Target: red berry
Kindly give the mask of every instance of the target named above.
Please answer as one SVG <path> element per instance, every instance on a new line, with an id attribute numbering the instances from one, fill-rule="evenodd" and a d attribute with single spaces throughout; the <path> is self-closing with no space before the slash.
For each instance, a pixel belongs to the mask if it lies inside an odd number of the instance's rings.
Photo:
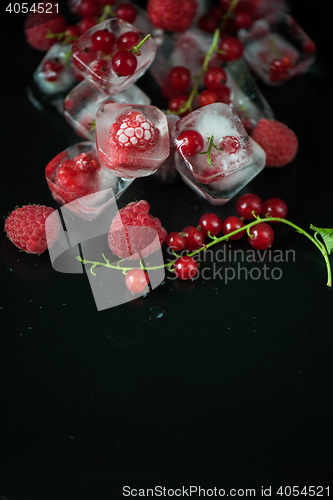
<path id="1" fill-rule="evenodd" d="M 225 53 L 219 55 L 220 59 L 226 62 L 229 62 L 238 59 L 243 56 L 244 49 L 243 45 L 241 41 L 234 37 L 228 36 L 221 36 L 219 46 L 219 50 L 221 50 Z"/>
<path id="2" fill-rule="evenodd" d="M 225 85 L 221 85 L 219 89 L 215 90 L 215 91 L 217 95 L 217 101 L 220 102 L 224 103 L 229 105 L 230 103 L 231 91 L 229 87 Z"/>
<path id="3" fill-rule="evenodd" d="M 65 32 L 65 39 L 68 44 L 72 44 L 80 35 L 80 31 L 78 27 L 79 26 L 73 25 L 69 26 L 68 26 Z"/>
<path id="4" fill-rule="evenodd" d="M 244 224 L 238 217 L 234 216 L 228 216 L 223 222 L 222 227 L 222 231 L 224 235 L 227 235 L 245 226 L 244 225 Z M 241 232 L 234 235 L 229 238 L 229 239 L 234 241 L 240 239 L 245 235 L 245 231 L 241 231 Z"/>
<path id="5" fill-rule="evenodd" d="M 294 132 L 284 124 L 276 120 L 272 120 L 261 118 L 253 130 L 251 136 L 264 150 L 266 154 L 266 167 L 278 167 L 285 166 L 293 160 L 298 150 L 298 141 Z"/>
<path id="6" fill-rule="evenodd" d="M 228 155 L 237 153 L 241 148 L 241 146 L 240 142 L 237 137 L 231 136 L 225 136 L 219 141 L 218 145 L 219 149 L 223 149 L 224 153 L 228 154 Z"/>
<path id="7" fill-rule="evenodd" d="M 287 215 L 288 209 L 287 204 L 281 199 L 276 197 L 272 197 L 264 202 L 262 206 L 262 212 L 263 217 L 274 217 L 281 218 L 285 219 Z M 272 221 L 271 224 L 276 223 L 278 223 L 278 221 Z"/>
<path id="8" fill-rule="evenodd" d="M 55 211 L 54 209 L 43 205 L 28 205 L 20 208 L 16 208 L 6 219 L 4 228 L 10 241 L 18 248 L 32 254 L 41 254 L 57 240 L 60 226 L 57 218 L 53 218 L 48 223 L 46 229 L 45 224 L 46 219 Z"/>
<path id="9" fill-rule="evenodd" d="M 222 227 L 222 222 L 220 218 L 216 215 L 212 213 L 207 213 L 202 216 L 199 220 L 199 225 L 203 234 L 208 237 L 208 232 L 209 232 L 211 236 L 216 236 L 221 231 Z"/>
<path id="10" fill-rule="evenodd" d="M 223 87 L 227 80 L 227 76 L 225 71 L 220 67 L 216 66 L 214 66 L 207 70 L 204 76 L 204 84 L 208 90 L 218 90 L 222 87 Z"/>
<path id="11" fill-rule="evenodd" d="M 129 291 L 135 294 L 142 293 L 147 287 L 149 282 L 149 278 L 148 274 L 143 269 L 136 268 L 127 272 L 125 279 L 125 284 Z"/>
<path id="12" fill-rule="evenodd" d="M 88 47 L 87 46 L 83 47 L 79 47 L 77 42 L 75 42 L 72 47 L 72 60 L 74 65 L 81 71 L 85 71 L 88 66 L 96 59 L 97 55 L 95 51 L 92 46 Z"/>
<path id="13" fill-rule="evenodd" d="M 204 90 L 199 94 L 198 101 L 199 107 L 203 107 L 214 103 L 217 102 L 217 94 L 215 91 L 211 90 Z"/>
<path id="14" fill-rule="evenodd" d="M 120 258 L 125 258 L 129 260 L 137 259 L 148 256 L 159 249 L 167 237 L 167 232 L 162 226 L 159 219 L 149 214 L 149 205 L 147 201 L 141 200 L 142 201 L 129 203 L 127 206 L 120 210 L 114 218 L 111 225 L 108 236 L 108 244 L 112 252 Z"/>
<path id="15" fill-rule="evenodd" d="M 88 30 L 97 24 L 95 19 L 91 17 L 85 17 L 77 24 L 79 31 L 80 35 L 81 35 Z"/>
<path id="16" fill-rule="evenodd" d="M 192 156 L 196 154 L 202 150 L 204 145 L 203 137 L 197 132 L 193 130 L 184 130 L 178 137 L 176 142 L 176 146 L 179 151 L 185 156 Z"/>
<path id="17" fill-rule="evenodd" d="M 50 32 L 56 34 L 65 32 L 67 28 L 67 23 L 65 19 L 62 15 L 59 15 L 53 19 L 51 14 L 47 13 L 45 8 L 45 13 L 29 12 L 24 22 L 24 33 L 28 44 L 33 48 L 39 51 L 44 52 L 48 51 L 51 46 L 57 42 L 57 38 L 47 38 L 47 34 Z M 51 1 L 52 9 L 52 13 L 56 12 L 56 4 Z"/>
<path id="18" fill-rule="evenodd" d="M 137 67 L 137 60 L 136 56 L 132 53 L 128 51 L 124 50 L 119 50 L 121 51 L 116 52 L 112 58 L 111 64 L 113 70 L 117 75 L 124 76 L 128 76 L 132 75 L 135 71 Z"/>
<path id="19" fill-rule="evenodd" d="M 151 21 L 155 27 L 167 31 L 182 32 L 189 28 L 196 14 L 198 8 L 198 4 L 196 0 L 148 0 L 146 10 Z"/>
<path id="20" fill-rule="evenodd" d="M 198 28 L 203 31 L 205 31 L 209 33 L 214 33 L 215 31 L 218 27 L 219 23 L 219 19 L 215 16 L 208 12 L 208 13 L 201 16 L 198 22 Z"/>
<path id="21" fill-rule="evenodd" d="M 100 168 L 98 161 L 87 154 L 85 153 L 81 153 L 75 157 L 74 160 L 68 160 L 74 163 L 73 164 L 72 168 L 77 171 L 89 172 L 93 172 Z"/>
<path id="22" fill-rule="evenodd" d="M 99 16 L 101 11 L 101 7 L 98 3 L 93 0 L 83 0 L 78 4 L 77 9 L 77 13 L 81 18 L 91 17 L 91 18 Z"/>
<path id="23" fill-rule="evenodd" d="M 283 80 L 288 77 L 289 71 L 292 67 L 292 63 L 288 57 L 284 57 L 282 58 L 273 60 L 270 65 L 269 68 L 269 77 L 270 81 L 274 82 Z"/>
<path id="24" fill-rule="evenodd" d="M 185 105 L 188 99 L 188 96 L 182 94 L 173 98 L 168 101 L 168 108 L 170 111 L 177 112 Z M 187 111 L 183 113 L 178 116 L 182 117 L 189 113 Z"/>
<path id="25" fill-rule="evenodd" d="M 119 36 L 117 40 L 117 45 L 118 49 L 123 50 L 129 50 L 131 49 L 138 44 L 140 39 L 138 33 L 137 33 L 133 31 L 129 31 Z"/>
<path id="26" fill-rule="evenodd" d="M 262 201 L 257 195 L 249 193 L 243 195 L 237 200 L 236 205 L 236 209 L 240 217 L 249 220 L 254 220 L 255 218 L 252 213 L 253 211 L 257 215 L 261 215 L 262 205 Z"/>
<path id="27" fill-rule="evenodd" d="M 173 232 L 168 235 L 168 236 L 166 240 L 167 245 L 172 249 L 176 251 L 180 251 L 184 249 L 185 247 L 185 241 L 183 237 L 177 232 Z"/>
<path id="28" fill-rule="evenodd" d="M 185 256 L 184 256 L 177 259 L 174 265 L 174 270 L 177 277 L 178 278 L 182 280 L 190 280 L 195 278 L 197 274 L 198 270 L 197 262 L 191 257 Z"/>
<path id="29" fill-rule="evenodd" d="M 63 71 L 64 67 L 62 63 L 60 62 L 58 58 L 55 58 L 47 60 L 43 63 L 42 70 L 44 79 L 50 82 L 53 82 L 57 80 L 60 73 Z"/>
<path id="30" fill-rule="evenodd" d="M 135 22 L 136 16 L 136 10 L 134 6 L 132 4 L 128 3 L 120 3 L 115 9 L 115 15 L 116 17 L 121 19 L 126 22 L 131 23 Z"/>
<path id="31" fill-rule="evenodd" d="M 189 86 L 191 81 L 191 74 L 189 70 L 185 67 L 181 66 L 177 66 L 173 68 L 172 68 L 169 73 L 167 79 L 169 84 L 173 89 L 177 90 L 182 91 L 186 90 Z"/>
<path id="32" fill-rule="evenodd" d="M 274 240 L 274 234 L 273 230 L 269 224 L 263 223 L 259 223 L 259 224 L 250 228 L 249 232 L 251 236 L 248 235 L 248 241 L 252 247 L 258 250 L 265 250 L 269 248 L 272 244 Z"/>
<path id="33" fill-rule="evenodd" d="M 103 51 L 107 55 L 111 54 L 115 41 L 115 37 L 114 34 L 106 30 L 98 30 L 93 33 L 91 37 L 91 41 L 93 46 L 95 50 L 99 50 Z"/>
<path id="34" fill-rule="evenodd" d="M 232 19 L 233 23 L 233 27 L 235 31 L 242 29 L 247 29 L 252 25 L 254 20 L 252 16 L 249 13 L 240 11 L 241 12 L 235 12 Z"/>
<path id="35" fill-rule="evenodd" d="M 96 59 L 92 65 L 91 64 L 90 68 L 92 79 L 98 83 L 103 84 L 101 85 L 106 84 L 110 75 L 110 62 L 109 60 L 101 59 Z"/>
<path id="36" fill-rule="evenodd" d="M 204 234 L 195 227 L 193 226 L 187 226 L 180 232 L 185 235 L 184 236 L 185 245 L 185 249 L 189 251 L 193 251 L 197 250 L 203 246 L 205 242 L 205 238 Z"/>

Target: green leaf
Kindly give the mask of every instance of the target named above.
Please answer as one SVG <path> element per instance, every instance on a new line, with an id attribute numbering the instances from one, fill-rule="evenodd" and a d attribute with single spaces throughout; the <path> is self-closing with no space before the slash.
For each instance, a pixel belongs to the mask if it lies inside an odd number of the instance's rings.
<path id="1" fill-rule="evenodd" d="M 320 234 L 324 242 L 327 249 L 329 255 L 333 250 L 333 228 L 320 228 L 316 227 L 311 224 L 310 229 L 314 230 L 316 234 Z"/>

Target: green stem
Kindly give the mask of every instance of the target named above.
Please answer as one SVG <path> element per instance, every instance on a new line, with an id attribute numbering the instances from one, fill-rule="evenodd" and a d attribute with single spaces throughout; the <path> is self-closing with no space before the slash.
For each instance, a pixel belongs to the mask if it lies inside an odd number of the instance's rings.
<path id="1" fill-rule="evenodd" d="M 192 112 L 192 103 L 195 96 L 198 95 L 198 88 L 201 79 L 205 72 L 207 71 L 209 62 L 212 55 L 217 49 L 217 46 L 220 33 L 220 29 L 216 29 L 214 34 L 212 43 L 209 50 L 206 54 L 202 67 L 198 75 L 193 78 L 195 82 L 192 88 L 192 90 L 185 104 L 177 111 L 169 111 L 169 113 L 180 115 L 187 111 Z"/>
<path id="2" fill-rule="evenodd" d="M 219 242 L 226 241 L 232 236 L 244 231 L 248 231 L 252 227 L 263 222 L 281 222 L 293 228 L 299 233 L 305 236 L 319 249 L 323 256 L 327 267 L 327 286 L 332 287 L 332 273 L 328 254 L 325 245 L 316 240 L 316 239 L 304 230 L 295 224 L 285 219 L 273 217 L 267 217 L 263 218 L 257 217 L 256 220 L 228 234 L 221 237 L 216 237 L 210 242 L 197 250 L 187 254 L 187 256 L 192 257 L 202 251 L 205 251 Z M 85 260 L 78 256 L 75 258 L 84 264 L 91 264 L 90 272 L 94 275 L 93 269 L 97 266 L 103 266 L 111 269 L 120 270 L 124 273 L 134 268 L 132 267 L 121 267 L 119 263 L 125 259 L 123 259 L 115 265 L 110 264 L 108 259 L 103 256 L 105 263 Z M 171 270 L 171 266 L 175 263 L 177 259 L 175 260 L 159 266 L 148 267 L 141 265 L 140 268 L 146 271 L 168 268 Z"/>
<path id="3" fill-rule="evenodd" d="M 232 0 L 226 12 L 223 16 L 221 21 L 220 28 L 221 32 L 223 32 L 226 26 L 227 22 L 232 15 L 232 13 L 236 7 L 240 0 Z"/>
<path id="4" fill-rule="evenodd" d="M 106 5 L 103 12 L 102 16 L 98 19 L 98 23 L 100 23 L 104 21 L 110 17 L 114 17 L 115 15 L 114 11 L 112 10 L 110 5 Z"/>
<path id="5" fill-rule="evenodd" d="M 149 34 L 147 35 L 146 35 L 144 39 L 136 46 L 133 47 L 130 51 L 130 52 L 134 53 L 139 52 L 139 50 L 142 45 L 151 35 Z"/>

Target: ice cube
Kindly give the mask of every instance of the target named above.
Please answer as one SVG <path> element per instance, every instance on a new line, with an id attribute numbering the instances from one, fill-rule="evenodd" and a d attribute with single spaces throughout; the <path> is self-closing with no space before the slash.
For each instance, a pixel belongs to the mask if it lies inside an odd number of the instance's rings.
<path id="1" fill-rule="evenodd" d="M 60 43 L 55 43 L 47 52 L 38 66 L 33 76 L 33 84 L 29 91 L 31 97 L 35 99 L 42 105 L 57 105 L 60 99 L 62 101 L 65 96 L 77 82 L 73 74 L 71 66 L 71 45 Z"/>
<path id="2" fill-rule="evenodd" d="M 265 154 L 261 147 L 254 141 L 251 138 L 253 150 L 250 160 L 241 168 L 228 175 L 220 181 L 209 183 L 201 183 L 197 181 L 188 168 L 178 151 L 175 152 L 175 164 L 176 168 L 184 182 L 189 187 L 201 197 L 205 199 L 213 205 L 224 205 L 265 168 Z"/>
<path id="3" fill-rule="evenodd" d="M 314 61 L 315 57 L 316 48 L 314 43 L 289 14 L 282 12 L 271 14 L 254 22 L 250 29 L 246 30 L 243 29 L 238 31 L 238 35 L 244 45 L 244 56 L 253 71 L 268 85 L 279 85 L 293 77 L 306 72 Z"/>
<path id="4" fill-rule="evenodd" d="M 123 177 L 141 177 L 153 174 L 169 155 L 170 147 L 167 120 L 163 112 L 154 106 L 116 104 L 109 103 L 98 109 L 96 116 L 96 140 L 99 162 L 114 173 Z"/>
<path id="5" fill-rule="evenodd" d="M 101 91 L 96 90 L 88 81 L 84 80 L 71 90 L 64 102 L 63 113 L 66 119 L 78 135 L 86 140 L 94 142 L 95 138 L 95 130 L 93 127 L 93 120 L 95 120 L 97 110 L 104 104 L 108 102 L 112 102 L 132 104 L 144 104 L 149 105 L 151 102 L 150 98 L 138 87 L 134 84 L 121 92 L 112 96 Z"/>
<path id="6" fill-rule="evenodd" d="M 165 97 L 170 98 L 182 92 L 176 91 L 169 86 L 167 79 L 168 75 L 171 69 L 177 66 L 182 66 L 187 68 L 190 72 L 192 77 L 196 76 L 200 73 L 205 56 L 209 49 L 213 40 L 213 36 L 198 29 L 193 28 L 188 30 L 183 33 L 175 33 L 166 37 L 163 43 L 158 47 L 155 58 L 149 69 L 150 73 L 162 89 Z M 214 55 L 210 60 L 214 62 Z"/>
<path id="7" fill-rule="evenodd" d="M 83 142 L 71 146 L 51 160 L 45 170 L 46 178 L 49 188 L 54 199 L 61 205 L 69 204 L 68 208 L 80 217 L 91 220 L 98 216 L 114 199 L 118 199 L 121 195 L 133 181 L 133 179 L 121 179 L 99 164 L 95 144 L 91 142 Z"/>
<path id="8" fill-rule="evenodd" d="M 247 132 L 250 133 L 254 127 L 261 118 L 274 119 L 274 114 L 270 106 L 258 88 L 251 75 L 248 69 L 247 63 L 241 58 L 225 65 L 224 69 L 227 75 L 227 80 L 226 85 L 231 89 L 230 98 L 230 105 L 240 118 Z"/>
<path id="9" fill-rule="evenodd" d="M 171 135 L 171 132 L 176 123 L 179 119 L 179 116 L 171 114 L 164 112 L 166 115 L 168 125 L 169 133 L 169 137 L 170 151 L 169 155 L 155 173 L 154 177 L 159 180 L 163 183 L 170 184 L 176 180 L 177 176 L 177 171 L 175 167 L 175 155 L 176 147 Z"/>
<path id="10" fill-rule="evenodd" d="M 116 94 L 123 91 L 141 77 L 149 67 L 155 57 L 156 49 L 156 45 L 154 41 L 150 36 L 142 45 L 139 52 L 135 54 L 137 66 L 134 72 L 126 76 L 120 76 L 113 70 L 111 62 L 113 57 L 118 50 L 116 42 L 110 51 L 110 54 L 105 54 L 100 50 L 95 50 L 91 40 L 92 35 L 97 31 L 106 30 L 112 33 L 117 41 L 119 36 L 130 31 L 138 34 L 140 42 L 146 35 L 132 25 L 116 18 L 105 21 L 94 26 L 88 30 L 73 44 L 72 49 L 73 64 L 75 65 L 82 77 L 88 80 L 94 87 L 111 95 Z"/>
<path id="11" fill-rule="evenodd" d="M 230 106 L 223 103 L 215 103 L 194 111 L 178 121 L 172 131 L 172 136 L 177 148 L 195 179 L 201 183 L 212 183 L 220 180 L 246 165 L 250 160 L 253 153 L 253 141 L 248 135 L 240 119 Z"/>

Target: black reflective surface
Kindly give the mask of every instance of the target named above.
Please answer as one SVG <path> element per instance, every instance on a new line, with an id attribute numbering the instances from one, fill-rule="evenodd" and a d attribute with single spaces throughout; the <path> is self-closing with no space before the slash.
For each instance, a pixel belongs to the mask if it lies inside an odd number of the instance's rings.
<path id="1" fill-rule="evenodd" d="M 121 498 L 122 486 L 141 487 L 192 485 L 227 488 L 249 488 L 273 485 L 328 485 L 332 469 L 332 290 L 327 288 L 324 259 L 311 243 L 288 227 L 276 227 L 273 250 L 294 249 L 295 261 L 244 263 L 247 269 L 279 266 L 283 272 L 280 280 L 241 278 L 227 282 L 217 279 L 183 282 L 166 279 L 164 284 L 148 295 L 118 307 L 98 312 L 86 276 L 54 272 L 47 253 L 38 257 L 19 252 L 3 235 L 0 241 L 1 274 L 0 425 L 0 493 L 11 500 Z M 307 75 L 274 89 L 258 84 L 279 119 L 295 131 L 300 141 L 299 151 L 293 163 L 283 169 L 265 169 L 243 192 L 251 191 L 265 199 L 275 195 L 284 199 L 289 207 L 288 218 L 306 230 L 310 223 L 320 227 L 332 227 L 332 75 L 328 2 L 303 1 L 302 5 L 290 3 L 295 18 L 318 45 L 318 59 Z M 42 56 L 28 47 L 22 34 L 3 34 L 3 88 L 1 114 L 3 127 L 1 211 L 3 218 L 18 205 L 37 203 L 56 207 L 44 179 L 44 167 L 54 156 L 79 139 L 56 111 L 38 110 L 28 101 L 26 89 Z M 159 217 L 168 232 L 196 224 L 202 213 L 213 211 L 223 218 L 235 213 L 235 200 L 217 209 L 197 197 L 179 178 L 173 186 L 162 186 L 152 177 L 135 181 L 119 202 L 119 208 L 136 199 L 147 199 L 153 215 Z M 165 105 L 148 74 L 138 82 L 158 107 Z M 238 262 L 205 263 L 209 268 L 229 266 L 237 271 Z M 244 241 L 229 248 L 248 249 Z"/>

